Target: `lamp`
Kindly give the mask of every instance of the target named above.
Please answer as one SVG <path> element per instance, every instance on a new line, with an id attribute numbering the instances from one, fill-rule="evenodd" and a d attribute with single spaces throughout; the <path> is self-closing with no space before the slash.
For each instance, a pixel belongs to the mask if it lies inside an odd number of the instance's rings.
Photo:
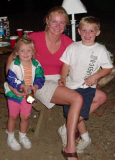
<path id="1" fill-rule="evenodd" d="M 85 7 L 80 0 L 63 0 L 62 7 L 65 8 L 66 12 L 67 10 L 68 15 L 72 14 L 72 18 L 71 22 L 72 28 L 72 38 L 75 42 L 76 41 L 75 32 L 75 28 L 76 20 L 74 18 L 74 14 L 85 13 L 87 13 L 87 11 Z"/>

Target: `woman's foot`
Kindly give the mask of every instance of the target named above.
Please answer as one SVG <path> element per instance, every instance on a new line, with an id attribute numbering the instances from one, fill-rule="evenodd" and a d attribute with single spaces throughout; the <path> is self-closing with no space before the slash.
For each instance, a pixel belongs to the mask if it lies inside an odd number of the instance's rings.
<path id="1" fill-rule="evenodd" d="M 62 155 L 67 159 L 65 160 L 78 160 L 77 152 L 76 151 L 74 152 L 68 152 L 66 148 L 65 147 L 62 151 Z"/>

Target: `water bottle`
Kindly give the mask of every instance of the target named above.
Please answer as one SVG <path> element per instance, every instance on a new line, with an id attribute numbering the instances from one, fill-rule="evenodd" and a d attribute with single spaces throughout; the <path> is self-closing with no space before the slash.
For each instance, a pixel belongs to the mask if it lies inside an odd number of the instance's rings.
<path id="1" fill-rule="evenodd" d="M 0 41 L 3 41 L 5 39 L 4 32 L 4 28 L 3 23 L 4 22 L 0 21 Z"/>
<path id="2" fill-rule="evenodd" d="M 3 23 L 4 29 L 5 39 L 9 39 L 10 35 L 10 30 L 9 21 L 7 16 L 1 17 L 2 21 L 3 19 Z"/>

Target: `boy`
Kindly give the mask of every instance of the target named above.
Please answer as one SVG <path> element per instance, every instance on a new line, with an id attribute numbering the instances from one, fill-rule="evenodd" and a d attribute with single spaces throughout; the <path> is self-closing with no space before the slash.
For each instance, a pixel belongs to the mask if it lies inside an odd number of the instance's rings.
<path id="1" fill-rule="evenodd" d="M 81 37 L 82 41 L 76 42 L 74 42 L 68 46 L 64 53 L 60 59 L 64 64 L 62 68 L 61 78 L 59 81 L 59 85 L 68 87 L 76 91 L 82 95 L 84 100 L 83 102 L 83 106 L 81 110 L 79 122 L 83 124 L 79 131 L 82 139 L 78 142 L 77 149 L 77 153 L 82 153 L 86 148 L 90 146 L 91 142 L 85 123 L 84 124 L 83 119 L 88 120 L 88 117 L 91 105 L 94 97 L 95 97 L 96 85 L 99 79 L 105 76 L 110 73 L 113 67 L 109 56 L 108 52 L 104 46 L 97 43 L 95 41 L 96 36 L 99 36 L 100 32 L 100 24 L 98 19 L 94 17 L 90 16 L 82 18 L 79 24 L 79 28 L 78 31 Z M 67 133 L 66 129 L 65 124 L 58 129 L 58 133 L 62 140 L 64 147 L 66 144 L 66 139 Z M 64 112 L 66 119 L 69 108 L 69 106 L 64 106 Z M 99 73 L 98 70 L 101 66 L 103 68 L 102 69 Z"/>

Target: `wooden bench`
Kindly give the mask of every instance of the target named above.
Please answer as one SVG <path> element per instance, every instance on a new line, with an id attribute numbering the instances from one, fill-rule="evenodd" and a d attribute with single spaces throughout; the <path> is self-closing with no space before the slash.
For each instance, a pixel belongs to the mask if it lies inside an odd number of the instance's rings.
<path id="1" fill-rule="evenodd" d="M 0 88 L 0 94 L 4 94 L 4 89 Z"/>
<path id="2" fill-rule="evenodd" d="M 32 107 L 33 105 L 33 107 L 36 111 L 40 111 L 40 113 L 36 127 L 34 135 L 34 138 L 38 138 L 40 132 L 41 130 L 41 132 L 46 130 L 47 128 L 47 126 L 49 118 L 51 111 L 51 109 L 47 109 L 40 101 L 36 99 L 37 103 L 33 103 Z"/>

